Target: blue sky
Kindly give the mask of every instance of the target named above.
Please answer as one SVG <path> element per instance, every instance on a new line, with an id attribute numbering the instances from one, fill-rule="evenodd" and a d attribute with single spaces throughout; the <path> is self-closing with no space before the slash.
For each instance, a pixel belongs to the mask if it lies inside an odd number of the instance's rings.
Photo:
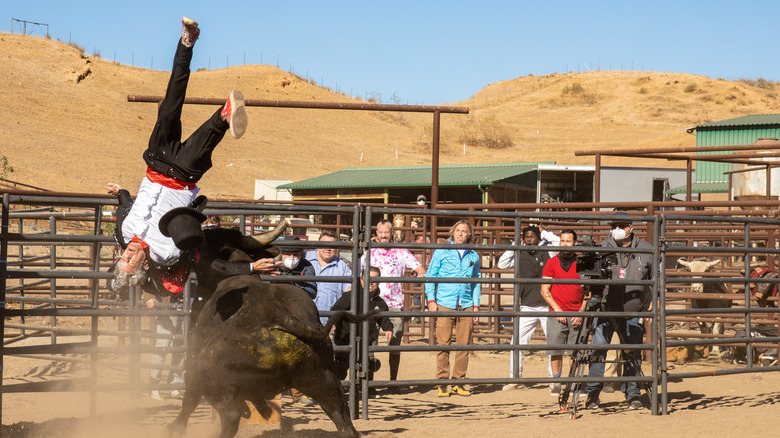
<path id="1" fill-rule="evenodd" d="M 780 1 L 657 1 L 651 2 L 615 1 L 457 1 L 367 1 L 247 1 L 85 0 L 75 1 L 0 0 L 0 31 L 22 33 L 22 26 L 11 19 L 47 23 L 52 38 L 81 45 L 89 55 L 98 51 L 103 58 L 140 67 L 168 70 L 183 14 L 198 20 L 202 29 L 192 66 L 215 69 L 243 64 L 271 64 L 352 96 L 374 97 L 389 103 L 426 104 L 453 103 L 470 97 L 488 84 L 521 76 L 596 70 L 641 70 L 690 73 L 716 78 L 780 80 L 780 60 L 775 29 L 780 12 Z M 40 29 L 28 27 L 28 33 L 40 36 Z"/>

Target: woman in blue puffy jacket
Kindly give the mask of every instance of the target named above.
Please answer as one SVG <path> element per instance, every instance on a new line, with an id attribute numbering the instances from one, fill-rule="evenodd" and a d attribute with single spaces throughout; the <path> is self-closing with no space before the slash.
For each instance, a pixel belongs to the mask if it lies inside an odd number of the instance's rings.
<path id="1" fill-rule="evenodd" d="M 426 283 L 425 287 L 429 311 L 478 311 L 481 295 L 479 283 Z M 436 249 L 433 254 L 425 277 L 452 278 L 480 278 L 480 257 L 474 250 L 452 249 Z M 476 316 L 472 314 L 467 316 L 457 317 L 438 317 L 436 323 L 436 336 L 438 345 L 449 345 L 454 327 L 457 344 L 470 345 L 472 330 Z M 450 241 L 454 244 L 465 244 L 470 242 L 473 235 L 473 229 L 467 220 L 459 220 L 450 230 Z M 451 375 L 453 379 L 465 378 L 468 366 L 468 351 L 457 351 Z M 436 379 L 450 379 L 449 351 L 439 351 L 437 355 L 437 368 Z M 451 393 L 445 385 L 439 385 L 438 390 L 438 397 L 449 397 L 452 393 L 468 397 L 471 393 L 460 385 L 453 385 Z"/>

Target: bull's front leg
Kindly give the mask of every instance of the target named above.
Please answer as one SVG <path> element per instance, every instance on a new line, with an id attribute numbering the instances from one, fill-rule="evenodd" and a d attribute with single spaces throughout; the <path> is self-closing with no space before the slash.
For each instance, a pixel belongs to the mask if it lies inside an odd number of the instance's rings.
<path id="1" fill-rule="evenodd" d="M 168 431 L 168 435 L 170 438 L 179 437 L 183 437 L 186 431 L 188 420 L 192 413 L 197 407 L 202 397 L 200 393 L 196 395 L 188 389 L 185 392 L 182 403 L 182 408 L 176 419 L 167 427 Z"/>
<path id="2" fill-rule="evenodd" d="M 167 428 L 169 437 L 183 437 L 186 431 L 188 420 L 192 413 L 198 406 L 203 396 L 203 391 L 201 386 L 200 377 L 196 366 L 194 357 L 188 356 L 185 362 L 185 373 L 184 371 L 185 390 L 182 402 L 182 407 L 177 417 Z"/>

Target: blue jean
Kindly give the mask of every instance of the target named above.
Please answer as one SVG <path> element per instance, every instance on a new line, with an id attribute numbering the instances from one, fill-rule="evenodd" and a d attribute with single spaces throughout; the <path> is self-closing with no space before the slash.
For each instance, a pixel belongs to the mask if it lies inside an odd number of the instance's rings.
<path id="1" fill-rule="evenodd" d="M 644 328 L 639 322 L 639 318 L 614 318 L 618 329 L 623 334 L 626 344 L 642 344 L 644 336 Z M 609 344 L 615 330 L 609 318 L 598 318 L 596 328 L 593 336 L 592 345 L 604 345 Z M 588 377 L 604 377 L 606 350 L 594 350 L 592 355 L 593 361 L 590 365 Z M 623 382 L 620 388 L 627 400 L 639 397 L 641 393 L 637 382 Z M 588 382 L 585 389 L 589 397 L 598 397 L 603 386 L 602 382 Z M 629 364 L 625 364 L 623 376 L 635 376 L 638 372 Z M 641 367 L 641 351 L 634 351 L 634 356 Z"/>

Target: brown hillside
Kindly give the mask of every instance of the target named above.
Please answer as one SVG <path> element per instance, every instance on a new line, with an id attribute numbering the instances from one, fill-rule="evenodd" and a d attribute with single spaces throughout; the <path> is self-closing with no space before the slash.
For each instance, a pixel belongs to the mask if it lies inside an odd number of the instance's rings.
<path id="1" fill-rule="evenodd" d="M 694 137 L 683 131 L 692 125 L 750 114 L 780 112 L 774 83 L 718 80 L 686 74 L 612 71 L 523 77 L 489 85 L 467 101 L 454 104 L 471 107 L 471 114 L 442 116 L 442 164 L 551 160 L 561 163 L 593 163 L 591 158 L 573 156 L 577 150 L 694 145 Z M 0 87 L 3 103 L 0 125 L 0 156 L 5 156 L 16 171 L 9 178 L 51 190 L 100 193 L 106 181 L 116 181 L 135 192 L 145 169 L 141 156 L 156 116 L 155 104 L 127 103 L 127 94 L 160 95 L 164 92 L 169 73 L 121 65 L 86 55 L 67 44 L 35 37 L 0 33 Z M 246 135 L 237 141 L 227 137 L 213 155 L 214 168 L 199 183 L 205 194 L 216 197 L 252 198 L 255 179 L 304 179 L 348 167 L 429 164 L 431 115 L 321 110 L 249 108 L 250 125 Z M 193 73 L 187 95 L 194 97 L 223 97 L 233 88 L 241 89 L 247 98 L 312 101 L 349 101 L 354 100 L 270 66 L 250 65 Z M 463 135 L 468 129 L 504 131 L 512 146 L 497 150 L 468 144 L 463 154 Z M 185 136 L 215 111 L 217 107 L 187 106 L 183 113 Z"/>

